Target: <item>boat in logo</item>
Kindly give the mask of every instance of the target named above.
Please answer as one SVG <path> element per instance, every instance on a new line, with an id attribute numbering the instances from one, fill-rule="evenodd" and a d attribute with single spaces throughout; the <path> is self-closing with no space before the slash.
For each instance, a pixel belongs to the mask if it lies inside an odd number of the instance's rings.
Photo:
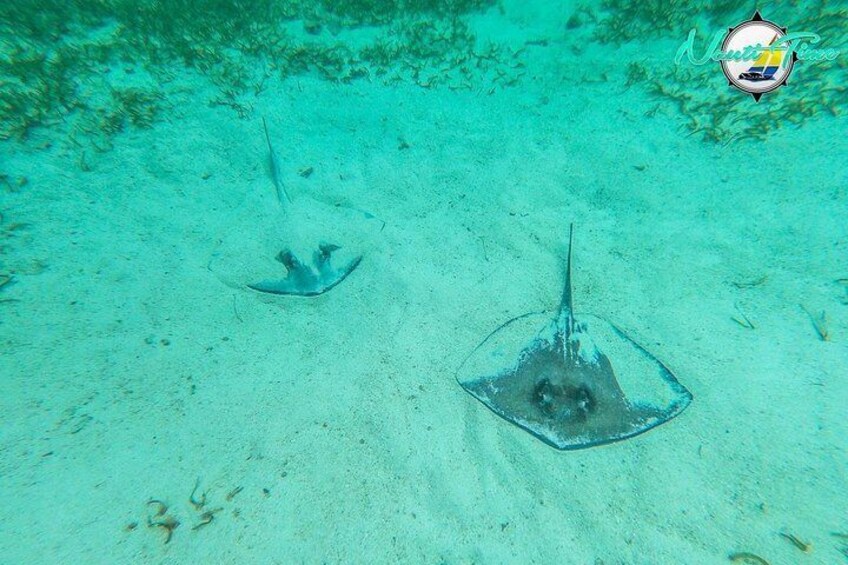
<path id="1" fill-rule="evenodd" d="M 785 52 L 781 51 L 771 51 L 770 49 L 763 51 L 753 65 L 746 71 L 740 74 L 738 79 L 754 82 L 773 80 L 784 58 Z M 778 36 L 775 34 L 772 40 L 769 44 L 769 48 L 771 48 Z"/>

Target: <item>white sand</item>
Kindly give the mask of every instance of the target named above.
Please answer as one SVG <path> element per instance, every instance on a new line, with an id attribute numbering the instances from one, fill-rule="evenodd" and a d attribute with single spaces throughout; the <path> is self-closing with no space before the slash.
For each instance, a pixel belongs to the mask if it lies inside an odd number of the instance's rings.
<path id="1" fill-rule="evenodd" d="M 717 563 L 732 551 L 752 551 L 776 563 L 834 563 L 842 560 L 830 531 L 847 532 L 845 474 L 848 443 L 848 307 L 836 278 L 848 276 L 848 180 L 844 120 L 824 119 L 782 129 L 766 142 L 715 146 L 687 136 L 673 117 L 642 115 L 656 103 L 636 88 L 623 92 L 620 70 L 610 69 L 611 84 L 579 84 L 601 52 L 572 57 L 567 40 L 528 53 L 528 82 L 490 95 L 360 83 L 336 86 L 309 77 L 271 86 L 256 102 L 255 119 L 239 120 L 230 110 L 206 108 L 204 91 L 171 122 L 120 136 L 110 153 L 90 156 L 94 171 L 80 172 L 73 152 L 3 146 L 3 172 L 30 180 L 20 193 L 2 195 L 5 220 L 31 223 L 6 262 L 20 273 L 1 296 L 18 300 L 2 304 L 2 431 L 0 435 L 0 563 L 161 563 L 424 562 Z M 576 452 L 558 452 L 490 412 L 456 385 L 453 375 L 465 355 L 495 327 L 517 313 L 555 307 L 560 293 L 568 222 L 577 223 L 575 290 L 579 307 L 616 320 L 668 364 L 696 397 L 690 409 L 667 425 L 627 442 Z M 284 222 L 273 220 L 274 199 L 259 116 L 270 120 L 297 218 L 329 216 L 325 238 L 366 254 L 361 266 L 342 285 L 318 299 L 272 298 L 228 286 L 206 267 L 221 239 L 288 243 Z M 162 531 L 145 527 L 150 498 L 165 500 L 180 524 L 167 546 Z M 211 524 L 193 532 L 200 515 L 187 501 L 198 476 L 210 509 L 222 507 Z M 831 317 L 832 342 L 820 342 L 800 304 Z M 806 557 L 778 534 L 789 531 L 815 547 Z M 748 331 L 731 320 L 737 300 L 757 326 Z M 747 290 L 732 285 L 765 276 L 766 283 Z M 352 205 L 385 220 L 385 226 L 350 211 Z M 537 15 L 509 15 L 518 29 Z M 224 497 L 238 485 L 244 488 L 231 502 Z M 296 172 L 314 166 L 308 180 Z"/>

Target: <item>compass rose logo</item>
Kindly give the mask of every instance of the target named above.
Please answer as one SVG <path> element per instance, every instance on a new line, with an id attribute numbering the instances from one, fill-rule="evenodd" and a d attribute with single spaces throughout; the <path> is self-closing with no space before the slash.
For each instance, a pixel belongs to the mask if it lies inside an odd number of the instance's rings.
<path id="1" fill-rule="evenodd" d="M 699 53 L 695 46 L 697 30 L 693 28 L 676 53 L 673 61 L 677 66 L 686 58 L 692 65 L 701 66 L 720 62 L 723 73 L 730 86 L 749 94 L 757 101 L 765 94 L 785 86 L 796 62 L 826 63 L 835 60 L 840 54 L 840 50 L 828 47 L 822 48 L 812 47 L 821 41 L 821 37 L 816 33 L 809 31 L 794 31 L 787 34 L 787 29 L 761 17 L 757 10 L 750 20 L 744 21 L 726 31 L 720 30 L 714 34 L 707 48 Z"/>
<path id="2" fill-rule="evenodd" d="M 741 53 L 740 60 L 731 59 L 721 60 L 721 67 L 730 85 L 744 92 L 751 94 L 756 102 L 764 94 L 785 86 L 795 64 L 796 56 L 794 52 L 783 38 L 787 35 L 787 29 L 762 18 L 758 11 L 751 19 L 729 29 L 721 48 L 724 53 Z"/>

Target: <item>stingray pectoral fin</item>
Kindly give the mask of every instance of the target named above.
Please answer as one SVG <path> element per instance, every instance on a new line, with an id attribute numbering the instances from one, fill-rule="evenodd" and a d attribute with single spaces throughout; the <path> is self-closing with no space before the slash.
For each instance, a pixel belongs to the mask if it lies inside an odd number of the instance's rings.
<path id="1" fill-rule="evenodd" d="M 302 295 L 303 293 L 299 287 L 289 278 L 274 280 L 265 280 L 255 283 L 247 285 L 250 289 L 269 294 L 286 295 Z"/>
<path id="2" fill-rule="evenodd" d="M 315 296 L 321 294 L 327 290 L 322 283 L 319 277 L 308 267 L 304 267 L 296 271 L 290 271 L 288 277 L 277 280 L 266 280 L 253 284 L 249 284 L 248 287 L 256 291 L 272 294 L 282 295 Z"/>
<path id="3" fill-rule="evenodd" d="M 334 269 L 326 262 L 319 266 L 321 272 L 317 272 L 313 269 L 302 264 L 298 264 L 296 268 L 290 268 L 288 277 L 277 280 L 267 280 L 247 285 L 251 289 L 261 292 L 280 295 L 313 296 L 320 295 L 330 290 L 342 282 L 361 262 L 362 256 L 357 256 L 345 265 L 344 269 Z"/>
<path id="4" fill-rule="evenodd" d="M 324 264 L 319 275 L 319 279 L 322 289 L 319 294 L 328 291 L 342 282 L 356 269 L 362 260 L 362 255 L 355 257 L 342 268 L 338 269 L 333 269 L 328 262 Z"/>
<path id="5" fill-rule="evenodd" d="M 320 293 L 321 284 L 319 275 L 310 267 L 304 264 L 289 250 L 283 250 L 275 258 L 286 267 L 287 275 L 284 279 L 269 279 L 246 285 L 251 289 L 261 292 L 280 295 L 289 295 L 312 296 Z"/>

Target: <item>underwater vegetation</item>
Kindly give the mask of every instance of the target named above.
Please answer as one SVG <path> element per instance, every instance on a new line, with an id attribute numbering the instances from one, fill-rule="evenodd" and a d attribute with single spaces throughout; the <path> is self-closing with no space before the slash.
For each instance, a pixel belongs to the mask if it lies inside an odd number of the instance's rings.
<path id="1" fill-rule="evenodd" d="M 494 0 L 249 0 L 169 0 L 22 0 L 0 3 L 0 140 L 25 139 L 33 128 L 68 125 L 72 139 L 96 134 L 104 138 L 96 147 L 108 149 L 108 138 L 130 126 L 148 128 L 159 118 L 168 89 L 184 75 L 199 74 L 216 86 L 218 94 L 208 103 L 229 107 L 246 119 L 253 112 L 250 100 L 264 90 L 266 81 L 311 73 L 327 80 L 344 83 L 359 79 L 412 82 L 424 87 L 446 85 L 456 88 L 474 88 L 485 82 L 495 84 L 521 69 L 513 54 L 497 46 L 479 45 L 464 18 L 493 6 Z"/>
<path id="2" fill-rule="evenodd" d="M 171 505 L 161 498 L 150 498 L 145 505 L 145 522 L 148 530 L 157 531 L 161 534 L 162 543 L 167 546 L 174 538 L 175 532 L 183 523 L 180 518 L 180 513 L 184 516 L 183 520 L 191 520 L 195 523 L 190 528 L 194 533 L 216 522 L 216 515 L 223 515 L 226 509 L 231 517 L 236 518 L 240 516 L 241 510 L 236 505 L 235 498 L 244 491 L 244 487 L 240 485 L 234 487 L 227 493 L 221 506 L 210 507 L 210 491 L 205 490 L 200 492 L 201 481 L 199 476 L 186 502 L 194 511 L 185 512 L 185 505 Z M 133 520 L 124 526 L 123 531 L 128 534 L 138 531 L 141 521 Z M 261 492 L 264 498 L 270 497 L 272 491 L 268 488 L 262 488 Z M 283 472 L 281 476 L 285 477 L 287 473 Z"/>
<path id="3" fill-rule="evenodd" d="M 185 79 L 200 78 L 214 87 L 203 102 L 229 109 L 245 120 L 253 115 L 253 101 L 271 82 L 309 74 L 337 84 L 362 80 L 488 92 L 517 85 L 525 73 L 522 53 L 499 43 L 481 42 L 470 25 L 470 17 L 501 6 L 494 0 L 168 0 L 19 0 L 0 3 L 0 141 L 26 139 L 34 128 L 59 128 L 70 143 L 97 151 L 109 150 L 111 137 L 129 128 L 148 128 L 168 112 L 170 95 L 187 92 Z M 763 139 L 781 127 L 798 126 L 818 116 L 841 116 L 848 108 L 848 52 L 829 62 L 799 62 L 789 80 L 790 88 L 771 93 L 758 103 L 739 103 L 745 96 L 725 86 L 721 74 L 703 67 L 675 66 L 660 58 L 630 62 L 626 67 L 626 86 L 642 88 L 657 101 L 646 114 L 666 113 L 680 120 L 683 131 L 710 142 L 725 143 L 743 139 Z M 751 16 L 750 8 L 731 0 L 606 0 L 577 6 L 561 27 L 564 35 L 585 24 L 592 40 L 613 49 L 629 41 L 684 40 L 690 28 L 697 28 L 700 46 L 713 31 L 726 28 Z M 827 46 L 838 48 L 848 7 L 827 0 L 791 1 L 759 6 L 765 17 L 793 29 L 819 32 Z"/>
<path id="4" fill-rule="evenodd" d="M 750 15 L 749 8 L 745 6 L 740 12 L 740 2 L 733 0 L 644 0 L 638 3 L 626 0 L 604 0 L 601 4 L 601 14 L 594 32 L 594 37 L 601 42 L 617 44 L 640 38 L 650 38 L 663 37 L 681 32 L 687 32 L 698 23 L 707 24 L 713 29 L 725 28 Z"/>
<path id="5" fill-rule="evenodd" d="M 660 112 L 678 117 L 684 130 L 707 141 L 725 144 L 742 139 L 763 140 L 781 127 L 800 127 L 808 120 L 823 116 L 837 117 L 848 111 L 848 53 L 844 52 L 833 61 L 797 62 L 788 82 L 789 88 L 772 92 L 757 104 L 744 102 L 745 95 L 726 86 L 726 81 L 720 72 L 709 72 L 708 67 L 678 66 L 670 65 L 667 60 L 652 62 L 631 62 L 626 69 L 626 86 L 641 85 L 658 103 L 646 113 L 651 116 Z M 699 44 L 706 48 L 707 38 L 718 30 L 725 29 L 751 17 L 753 8 L 731 1 L 651 0 L 636 3 L 625 0 L 604 0 L 600 13 L 595 16 L 594 38 L 610 45 L 618 45 L 628 41 L 679 38 L 682 43 L 691 28 L 698 29 Z M 815 0 L 802 6 L 799 0 L 758 7 L 765 18 L 787 27 L 789 31 L 812 31 L 822 36 L 822 44 L 844 50 L 845 46 L 837 43 L 844 38 L 843 22 L 848 21 L 848 7 L 823 0 Z"/>

